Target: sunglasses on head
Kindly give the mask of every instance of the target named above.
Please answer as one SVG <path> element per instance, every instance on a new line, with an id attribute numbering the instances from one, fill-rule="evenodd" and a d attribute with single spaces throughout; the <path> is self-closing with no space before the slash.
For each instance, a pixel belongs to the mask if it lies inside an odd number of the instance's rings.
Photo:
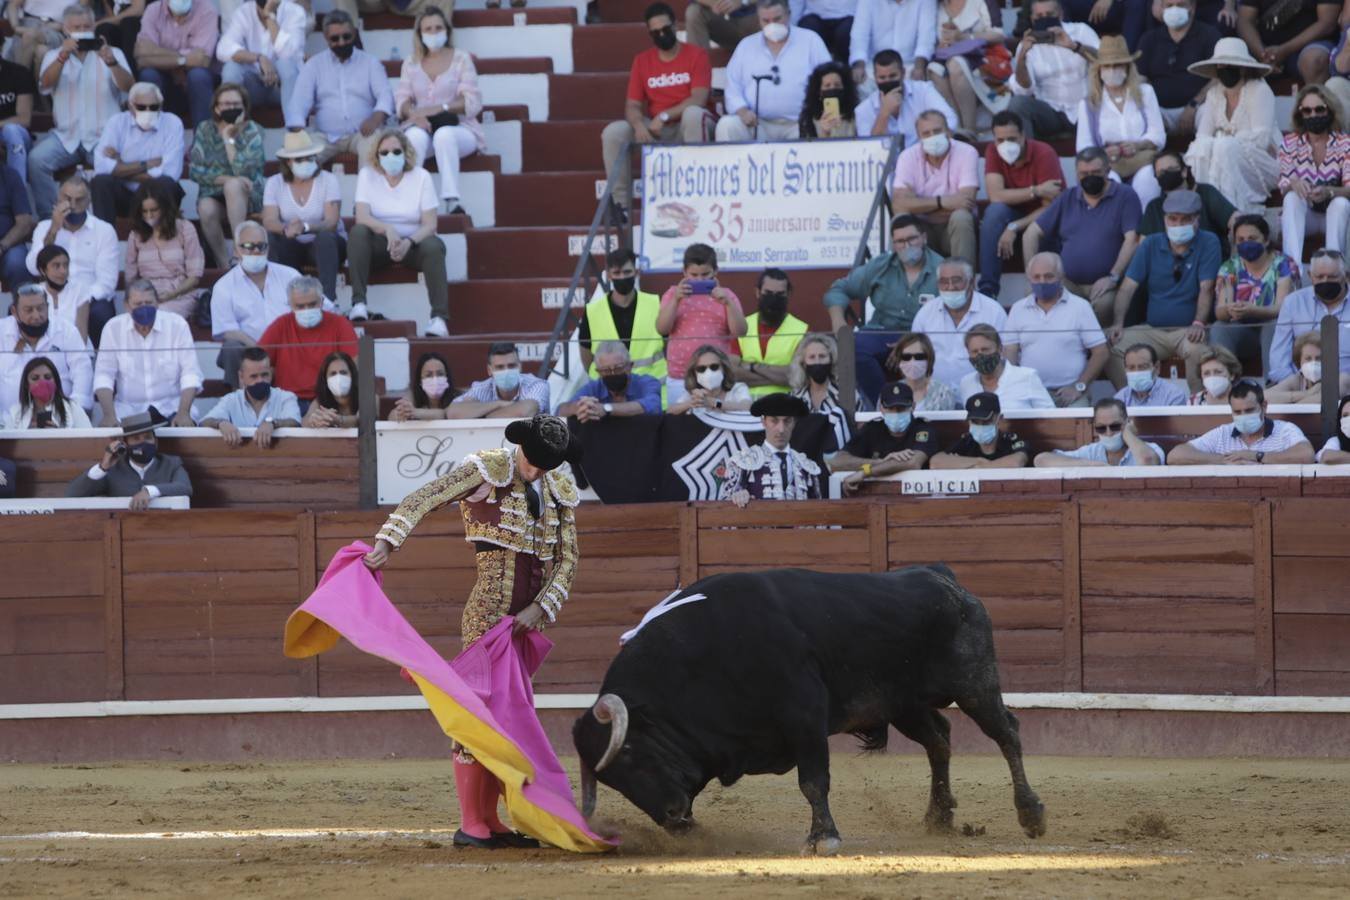
<path id="1" fill-rule="evenodd" d="M 134 103 L 133 108 L 138 111 L 161 111 L 161 104 L 157 103 L 149 104 L 144 104 Z"/>
<path id="2" fill-rule="evenodd" d="M 900 361 L 927 361 L 929 358 L 928 354 L 924 352 L 908 353 L 910 352 L 902 352 L 899 356 Z"/>
<path id="3" fill-rule="evenodd" d="M 1095 433 L 1101 435 L 1123 431 L 1123 423 L 1109 423 L 1107 424 L 1094 424 L 1093 429 Z"/>
<path id="4" fill-rule="evenodd" d="M 694 368 L 697 373 L 702 373 L 708 371 L 720 371 L 722 367 L 720 363 L 712 363 L 714 364 L 702 365 L 698 365 Z"/>

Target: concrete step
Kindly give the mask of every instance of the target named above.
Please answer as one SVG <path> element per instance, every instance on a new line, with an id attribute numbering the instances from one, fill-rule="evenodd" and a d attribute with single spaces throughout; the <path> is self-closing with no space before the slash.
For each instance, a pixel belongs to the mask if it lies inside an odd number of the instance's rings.
<path id="1" fill-rule="evenodd" d="M 468 264 L 468 279 L 493 278 L 569 278 L 574 270 L 586 236 L 588 225 L 572 227 L 527 227 L 472 229 L 466 235 L 466 248 Z M 591 250 L 600 255 L 613 247 L 605 247 L 603 241 L 597 240 Z"/>
<path id="2" fill-rule="evenodd" d="M 625 72 L 601 72 L 603 73 L 559 74 L 549 76 L 549 120 L 603 119 L 609 121 L 623 117 L 628 76 Z M 594 136 L 598 143 L 599 136 L 597 132 Z"/>
<path id="3" fill-rule="evenodd" d="M 567 121 L 527 122 L 522 125 L 522 171 L 585 171 L 598 169 L 602 163 L 600 135 L 606 125 L 621 116 L 617 113 L 607 118 Z"/>
<path id="4" fill-rule="evenodd" d="M 594 171 L 580 172 L 565 171 L 499 176 L 496 180 L 496 225 L 501 226 L 564 225 L 589 224 L 604 186 L 604 175 L 597 167 Z"/>
<path id="5" fill-rule="evenodd" d="M 648 0 L 596 0 L 596 6 L 599 12 L 603 23 L 644 23 L 643 14 L 649 4 Z M 676 9 L 676 15 L 682 17 L 684 4 L 672 4 Z M 678 28 L 683 29 L 683 19 L 676 23 Z"/>
<path id="6" fill-rule="evenodd" d="M 478 9 L 455 9 L 452 18 L 452 24 L 455 29 L 475 27 L 518 27 L 522 25 L 537 25 L 552 24 L 571 25 L 577 22 L 576 11 L 570 7 L 535 7 L 524 9 L 503 8 L 498 10 Z M 380 30 L 410 31 L 413 20 L 408 17 L 392 13 L 374 13 L 361 16 L 362 32 Z"/>
<path id="7" fill-rule="evenodd" d="M 475 60 L 475 66 L 479 75 L 496 74 L 512 74 L 551 73 L 553 69 L 553 60 L 548 57 L 519 57 L 517 58 L 487 58 Z M 396 81 L 401 75 L 403 59 L 385 59 L 383 63 L 387 76 Z"/>
<path id="8" fill-rule="evenodd" d="M 505 102 L 507 103 L 486 103 L 480 121 L 484 122 L 523 121 L 529 120 L 529 106 L 524 103 Z M 261 106 L 252 111 L 254 120 L 267 130 L 285 131 L 285 124 L 283 114 L 279 107 Z M 269 157 L 275 151 L 271 148 L 281 146 L 279 138 L 274 145 L 269 145 Z"/>
<path id="9" fill-rule="evenodd" d="M 573 72 L 571 41 L 573 25 L 569 24 L 533 24 L 509 27 L 476 27 L 456 28 L 454 35 L 455 46 L 470 53 L 479 61 L 490 58 L 511 58 L 525 56 L 545 56 L 551 59 L 556 72 Z M 364 50 L 380 60 L 399 60 L 412 56 L 412 41 L 410 25 L 406 24 L 400 29 L 365 30 L 362 37 Z"/>

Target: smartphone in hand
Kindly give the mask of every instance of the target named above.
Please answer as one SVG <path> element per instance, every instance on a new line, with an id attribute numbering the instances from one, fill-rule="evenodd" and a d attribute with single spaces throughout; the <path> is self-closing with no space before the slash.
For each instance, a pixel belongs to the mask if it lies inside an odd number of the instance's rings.
<path id="1" fill-rule="evenodd" d="M 693 294 L 709 294 L 717 287 L 717 282 L 712 279 L 689 279 L 687 283 L 690 289 Z"/>
<path id="2" fill-rule="evenodd" d="M 76 45 L 77 50 L 82 51 L 97 51 L 101 49 L 103 45 L 103 40 L 97 36 L 93 38 L 85 38 L 77 40 Z"/>
<path id="3" fill-rule="evenodd" d="M 836 97 L 827 97 L 822 99 L 822 108 L 823 116 L 829 116 L 840 117 L 840 110 L 839 99 Z"/>

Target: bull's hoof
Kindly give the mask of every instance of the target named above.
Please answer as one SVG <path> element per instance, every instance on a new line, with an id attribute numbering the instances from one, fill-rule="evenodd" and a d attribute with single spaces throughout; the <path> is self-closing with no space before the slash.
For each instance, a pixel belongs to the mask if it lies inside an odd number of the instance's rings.
<path id="1" fill-rule="evenodd" d="M 924 822 L 928 834 L 951 834 L 954 830 L 954 815 L 951 809 L 930 808 L 925 816 Z"/>
<path id="2" fill-rule="evenodd" d="M 1034 805 L 1018 809 L 1019 823 L 1028 837 L 1036 838 L 1046 835 L 1046 818 L 1044 805 L 1037 801 Z"/>
<path id="3" fill-rule="evenodd" d="M 836 836 L 825 836 L 823 837 L 809 837 L 803 849 L 803 855 L 833 856 L 838 854 L 842 847 L 842 840 Z"/>

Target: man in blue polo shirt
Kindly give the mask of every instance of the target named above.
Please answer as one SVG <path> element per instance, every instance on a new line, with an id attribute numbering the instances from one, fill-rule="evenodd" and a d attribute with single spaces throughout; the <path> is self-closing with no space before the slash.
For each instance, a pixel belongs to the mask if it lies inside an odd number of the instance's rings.
<path id="1" fill-rule="evenodd" d="M 1075 162 L 1078 185 L 1061 193 L 1027 229 L 1023 237 L 1023 258 L 1028 261 L 1043 249 L 1059 251 L 1064 265 L 1064 286 L 1069 292 L 1088 300 L 1103 327 L 1109 324 L 1119 285 L 1139 243 L 1137 231 L 1142 209 L 1138 197 L 1130 186 L 1109 180 L 1109 159 L 1100 147 L 1088 147 L 1078 153 Z"/>
<path id="2" fill-rule="evenodd" d="M 1129 267 L 1116 297 L 1113 322 L 1107 333 L 1114 346 L 1106 374 L 1118 389 L 1126 384 L 1124 357 L 1126 350 L 1141 343 L 1152 347 L 1161 359 L 1178 354 L 1186 359 L 1187 379 L 1193 393 L 1200 390 L 1199 358 L 1205 347 L 1205 331 L 1213 307 L 1215 278 L 1222 257 L 1216 235 L 1197 229 L 1202 205 L 1199 195 L 1190 190 L 1177 190 L 1168 195 L 1164 203 L 1165 233 L 1150 235 L 1142 242 Z M 1142 285 L 1148 289 L 1145 323 L 1125 328 L 1125 319 L 1136 290 Z"/>
<path id="3" fill-rule="evenodd" d="M 558 408 L 557 414 L 563 418 L 574 416 L 581 422 L 599 421 L 611 416 L 620 417 L 643 415 L 660 415 L 662 410 L 662 383 L 654 377 L 633 373 L 633 366 L 628 349 L 621 341 L 605 341 L 596 346 L 595 363 L 599 377 L 582 385 L 569 401 Z"/>

